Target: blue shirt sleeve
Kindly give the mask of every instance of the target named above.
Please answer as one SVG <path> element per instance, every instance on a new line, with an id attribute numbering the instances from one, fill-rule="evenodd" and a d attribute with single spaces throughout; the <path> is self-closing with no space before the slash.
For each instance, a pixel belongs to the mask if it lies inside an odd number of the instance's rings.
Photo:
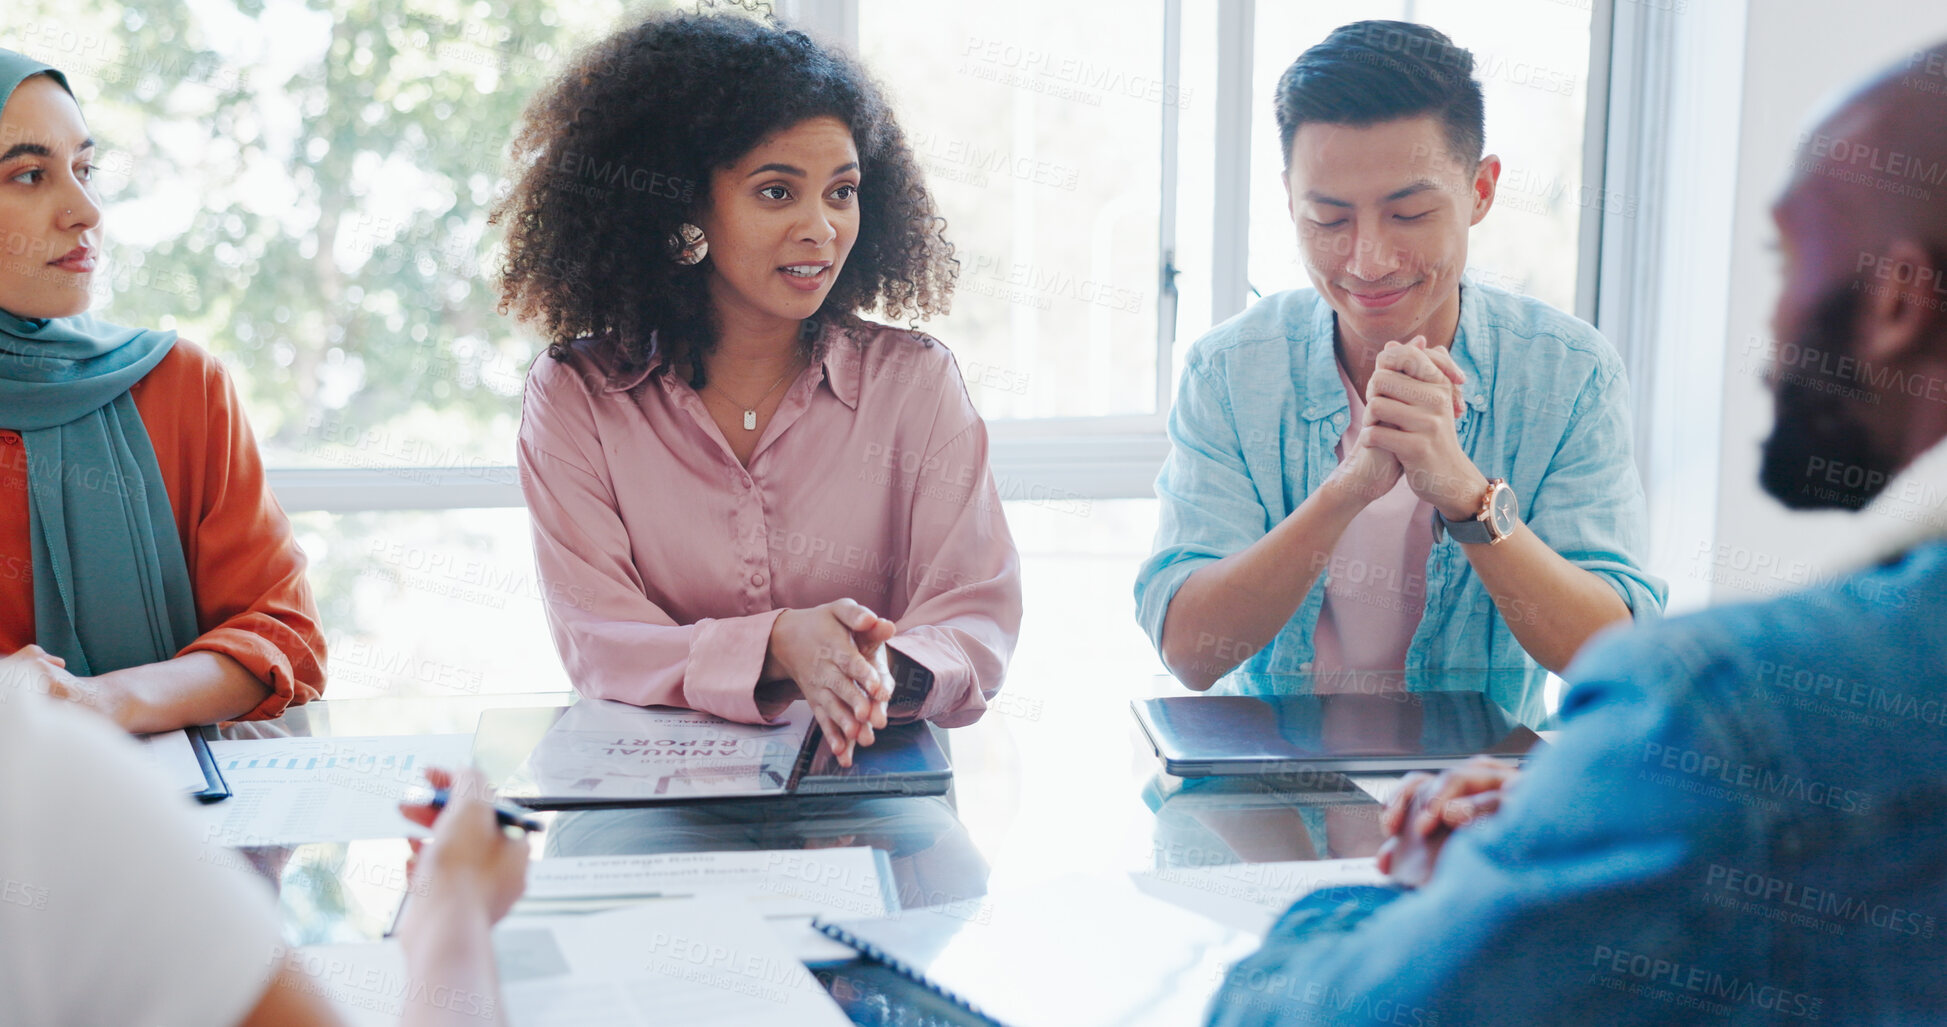
<path id="1" fill-rule="evenodd" d="M 1152 555 L 1141 565 L 1135 587 L 1138 621 L 1160 652 L 1167 607 L 1184 581 L 1199 568 L 1250 546 L 1270 530 L 1273 516 L 1263 503 L 1245 461 L 1242 438 L 1227 398 L 1225 382 L 1194 359 L 1185 369 L 1167 424 L 1171 447 L 1154 488 L 1159 500 L 1159 526 Z"/>
<path id="2" fill-rule="evenodd" d="M 1559 743 L 1532 764 L 1497 815 L 1453 837 L 1429 886 L 1400 896 L 1343 889 L 1314 896 L 1281 919 L 1258 952 L 1231 970 L 1210 1008 L 1209 1023 L 1221 1027 L 1298 1022 L 1437 1025 L 1560 1022 L 1570 1009 L 1577 1023 L 1612 1023 L 1698 1019 L 1702 1001 L 1738 1002 L 1745 1014 L 1765 1014 L 1750 1002 L 1794 1000 L 1790 982 L 1763 980 L 1762 945 L 1717 918 L 1735 917 L 1702 898 L 1711 865 L 1761 866 L 1764 832 L 1749 830 L 1750 806 L 1712 792 L 1682 753 L 1738 758 L 1740 739 L 1718 719 L 1670 696 L 1686 696 L 1698 660 L 1627 639 L 1602 645 L 1575 669 L 1586 683 L 1572 693 Z M 1679 754 L 1674 772 L 1665 766 L 1670 753 Z M 1711 999 L 1712 987 L 1734 998 Z"/>

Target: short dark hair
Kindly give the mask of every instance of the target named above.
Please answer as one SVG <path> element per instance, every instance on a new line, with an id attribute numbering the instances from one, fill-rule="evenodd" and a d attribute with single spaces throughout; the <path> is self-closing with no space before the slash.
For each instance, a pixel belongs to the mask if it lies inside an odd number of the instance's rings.
<path id="1" fill-rule="evenodd" d="M 1476 164 L 1484 153 L 1484 106 L 1481 85 L 1473 76 L 1474 56 L 1441 32 L 1421 24 L 1373 19 L 1344 25 L 1299 56 L 1280 77 L 1273 102 L 1285 164 L 1289 166 L 1292 142 L 1301 125 L 1311 122 L 1361 127 L 1404 118 L 1432 115 L 1443 125 L 1455 159 Z"/>
<path id="2" fill-rule="evenodd" d="M 513 145 L 514 185 L 491 214 L 508 231 L 500 279 L 501 307 L 539 328 L 557 359 L 566 359 L 570 342 L 591 337 L 625 375 L 660 357 L 657 374 L 680 368 L 697 388 L 704 383 L 701 357 L 714 347 L 718 328 L 707 292 L 705 268 L 674 264 L 666 240 L 708 203 L 711 172 L 736 162 L 773 134 L 815 117 L 833 116 L 851 128 L 862 170 L 859 235 L 840 275 L 809 327 L 853 323 L 867 310 L 893 320 L 945 313 L 959 268 L 915 156 L 877 85 L 853 60 L 777 23 L 725 12 L 656 14 L 629 25 L 579 54 L 529 105 Z"/>

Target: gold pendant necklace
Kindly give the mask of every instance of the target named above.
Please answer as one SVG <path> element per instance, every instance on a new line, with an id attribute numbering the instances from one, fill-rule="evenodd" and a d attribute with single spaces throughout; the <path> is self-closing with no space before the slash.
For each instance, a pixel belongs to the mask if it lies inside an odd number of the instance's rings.
<path id="1" fill-rule="evenodd" d="M 787 379 L 799 372 L 791 369 L 773 383 L 755 403 L 745 404 L 738 402 L 719 386 L 715 388 L 742 410 L 742 428 L 747 431 L 755 431 L 757 427 L 757 408 Z"/>

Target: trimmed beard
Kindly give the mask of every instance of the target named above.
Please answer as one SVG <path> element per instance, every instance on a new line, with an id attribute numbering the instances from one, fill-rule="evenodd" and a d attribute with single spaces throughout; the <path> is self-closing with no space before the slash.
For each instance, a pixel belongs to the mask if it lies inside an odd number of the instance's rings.
<path id="1" fill-rule="evenodd" d="M 1896 457 L 1879 449 L 1859 412 L 1864 403 L 1862 384 L 1824 372 L 1822 360 L 1818 369 L 1800 370 L 1774 369 L 1774 426 L 1763 447 L 1760 482 L 1766 493 L 1793 510 L 1859 509 L 1872 501 L 1900 468 Z M 1850 282 L 1833 288 L 1817 303 L 1794 341 L 1800 352 L 1832 354 L 1835 359 L 1851 352 L 1862 296 Z"/>

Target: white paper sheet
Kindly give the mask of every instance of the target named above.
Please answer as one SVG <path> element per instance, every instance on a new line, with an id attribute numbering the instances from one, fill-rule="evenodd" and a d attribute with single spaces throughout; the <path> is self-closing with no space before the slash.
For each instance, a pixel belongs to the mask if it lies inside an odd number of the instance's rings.
<path id="1" fill-rule="evenodd" d="M 397 810 L 398 802 L 423 784 L 425 767 L 458 768 L 470 762 L 471 736 L 466 734 L 339 737 L 297 737 L 211 741 L 211 753 L 233 794 L 230 800 L 197 810 L 212 842 L 239 847 L 281 846 L 317 842 L 425 836 L 427 832 L 404 818 Z"/>
<path id="2" fill-rule="evenodd" d="M 881 917 L 892 911 L 898 900 L 882 874 L 880 857 L 868 846 L 838 848 L 677 853 L 546 859 L 531 863 L 522 908 L 539 912 L 557 904 L 723 893 L 735 895 L 753 903 L 764 916 Z"/>
<path id="3" fill-rule="evenodd" d="M 850 1023 L 824 990 L 747 905 L 730 897 L 657 902 L 602 914 L 508 920 L 494 931 L 508 1023 L 521 1027 L 602 1027 L 658 1024 L 842 1027 Z M 409 979 L 396 942 L 306 947 L 298 960 L 312 990 L 327 996 L 355 1025 L 393 1025 L 407 995 L 430 984 Z M 489 998 L 460 994 L 453 1000 L 462 1003 Z"/>
<path id="4" fill-rule="evenodd" d="M 1141 890 L 1218 922 L 1262 937 L 1276 920 L 1296 900 L 1316 890 L 1334 885 L 1383 884 L 1386 879 L 1371 857 L 1262 863 L 1242 863 L 1145 871 L 1131 875 Z"/>
<path id="5" fill-rule="evenodd" d="M 1369 774 L 1350 774 L 1346 775 L 1358 788 L 1382 806 L 1388 804 L 1402 787 L 1406 774 L 1371 773 Z"/>
<path id="6" fill-rule="evenodd" d="M 145 736 L 140 740 L 144 751 L 170 786 L 186 793 L 201 793 L 208 787 L 208 782 L 188 735 L 184 730 L 177 730 Z"/>
<path id="7" fill-rule="evenodd" d="M 898 910 L 898 897 L 881 855 L 867 846 L 819 849 L 685 853 L 543 859 L 530 864 L 527 890 L 514 911 L 515 918 L 555 913 L 596 912 L 638 903 L 693 896 L 730 896 L 746 902 L 766 919 L 798 959 L 812 965 L 849 961 L 857 953 L 811 927 L 812 916 L 840 919 L 879 918 Z"/>

